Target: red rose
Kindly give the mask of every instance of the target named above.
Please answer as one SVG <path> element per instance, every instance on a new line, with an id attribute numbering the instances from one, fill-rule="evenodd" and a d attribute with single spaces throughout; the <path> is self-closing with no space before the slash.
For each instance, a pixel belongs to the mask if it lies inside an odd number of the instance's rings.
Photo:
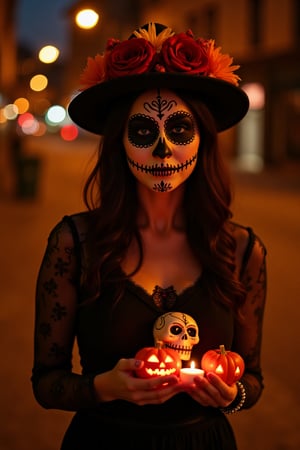
<path id="1" fill-rule="evenodd" d="M 167 72 L 185 72 L 189 74 L 205 74 L 208 69 L 208 60 L 205 42 L 198 40 L 196 42 L 190 33 L 180 33 L 169 38 L 163 43 L 160 55 L 160 63 L 165 67 Z"/>
<path id="2" fill-rule="evenodd" d="M 150 71 L 154 65 L 156 60 L 156 51 L 152 44 L 143 38 L 133 38 L 112 46 L 111 50 L 106 55 L 106 78 L 110 79 L 128 75 L 140 74 Z"/>

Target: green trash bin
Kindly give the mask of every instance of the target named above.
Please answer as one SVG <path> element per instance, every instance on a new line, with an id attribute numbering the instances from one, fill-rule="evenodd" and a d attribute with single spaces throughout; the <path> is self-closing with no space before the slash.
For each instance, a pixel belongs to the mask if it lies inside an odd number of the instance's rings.
<path id="1" fill-rule="evenodd" d="M 38 189 L 41 162 L 39 158 L 31 156 L 26 156 L 18 158 L 17 163 L 17 184 L 16 193 L 17 197 L 23 199 L 28 198 L 32 199 L 36 197 Z"/>

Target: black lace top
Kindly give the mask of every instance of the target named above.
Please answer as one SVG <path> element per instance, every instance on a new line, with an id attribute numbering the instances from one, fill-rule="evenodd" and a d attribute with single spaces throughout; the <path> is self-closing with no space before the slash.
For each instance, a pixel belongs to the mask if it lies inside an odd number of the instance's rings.
<path id="1" fill-rule="evenodd" d="M 95 374 L 112 369 L 120 358 L 132 358 L 140 348 L 154 345 L 152 330 L 153 324 L 164 308 L 187 313 L 198 322 L 200 342 L 193 348 L 192 359 L 199 361 L 206 350 L 218 348 L 221 343 L 228 349 L 238 352 L 245 360 L 246 369 L 242 381 L 246 389 L 247 397 L 244 407 L 249 408 L 258 400 L 263 387 L 260 363 L 260 351 L 266 287 L 265 258 L 266 252 L 264 246 L 251 229 L 248 229 L 249 241 L 244 255 L 241 273 L 241 277 L 247 288 L 247 298 L 243 310 L 245 318 L 244 323 L 239 323 L 231 310 L 210 297 L 201 278 L 179 295 L 172 291 L 159 293 L 159 287 L 153 297 L 140 286 L 128 279 L 126 283 L 124 295 L 116 305 L 112 307 L 111 292 L 105 290 L 97 301 L 84 303 L 85 295 L 81 288 L 80 280 L 85 268 L 85 238 L 84 225 L 89 213 L 83 213 L 64 218 L 50 233 L 48 244 L 40 269 L 37 284 L 36 299 L 35 351 L 32 381 L 35 395 L 42 407 L 76 411 L 86 408 L 94 408 L 103 409 L 106 413 L 121 414 L 129 410 L 139 417 L 149 409 L 152 415 L 154 407 L 156 417 L 165 416 L 166 410 L 170 418 L 180 410 L 175 405 L 189 405 L 190 411 L 194 409 L 202 414 L 204 409 L 185 394 L 179 394 L 163 405 L 138 406 L 122 401 L 118 401 L 96 404 L 92 388 L 92 381 Z M 83 374 L 72 373 L 72 351 L 75 337 L 77 338 Z M 167 297 L 166 305 L 163 297 Z"/>

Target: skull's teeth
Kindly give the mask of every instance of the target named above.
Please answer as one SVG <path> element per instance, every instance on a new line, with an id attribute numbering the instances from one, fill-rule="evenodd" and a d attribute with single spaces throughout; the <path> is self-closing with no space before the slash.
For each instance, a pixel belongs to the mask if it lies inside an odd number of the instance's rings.
<path id="1" fill-rule="evenodd" d="M 191 353 L 192 348 L 190 347 L 183 347 L 177 346 L 170 344 L 166 343 L 166 346 L 179 352 L 184 353 Z"/>

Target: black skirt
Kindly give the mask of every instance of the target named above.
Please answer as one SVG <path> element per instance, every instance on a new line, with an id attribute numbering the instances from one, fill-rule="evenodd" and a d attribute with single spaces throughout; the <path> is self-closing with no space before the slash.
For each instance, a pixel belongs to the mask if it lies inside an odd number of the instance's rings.
<path id="1" fill-rule="evenodd" d="M 110 450 L 114 448 L 126 450 L 237 450 L 236 442 L 232 428 L 226 417 L 218 410 L 211 408 L 211 412 L 207 414 L 205 418 L 192 418 L 186 421 L 178 423 L 169 421 L 167 417 L 159 421 L 154 420 L 153 423 L 146 423 L 126 416 L 122 419 L 102 416 L 92 411 L 80 411 L 75 414 L 67 430 L 62 443 L 61 450 Z"/>

